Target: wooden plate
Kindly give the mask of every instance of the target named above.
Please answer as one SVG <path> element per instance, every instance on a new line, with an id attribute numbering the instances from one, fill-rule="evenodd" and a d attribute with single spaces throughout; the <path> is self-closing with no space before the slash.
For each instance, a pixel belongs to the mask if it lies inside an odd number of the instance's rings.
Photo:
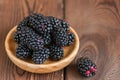
<path id="1" fill-rule="evenodd" d="M 77 34 L 70 26 L 70 31 L 74 33 L 75 35 L 75 40 L 73 44 L 67 47 L 64 47 L 64 57 L 59 61 L 54 61 L 47 59 L 49 60 L 46 60 L 44 64 L 34 64 L 31 59 L 30 57 L 30 59 L 28 58 L 27 60 L 23 60 L 16 57 L 15 54 L 16 49 L 17 45 L 14 41 L 13 37 L 14 35 L 15 30 L 16 32 L 16 27 L 18 26 L 16 26 L 10 30 L 6 38 L 5 42 L 5 46 L 7 53 L 8 56 L 13 63 L 22 69 L 30 72 L 37 73 L 47 73 L 56 71 L 62 69 L 71 63 L 77 54 L 79 47 L 79 39 Z"/>

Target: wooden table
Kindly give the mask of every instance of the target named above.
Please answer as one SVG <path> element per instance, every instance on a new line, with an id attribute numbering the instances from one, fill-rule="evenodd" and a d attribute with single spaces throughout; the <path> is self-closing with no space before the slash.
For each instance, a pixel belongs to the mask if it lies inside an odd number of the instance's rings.
<path id="1" fill-rule="evenodd" d="M 120 0 L 0 0 L 0 80 L 120 80 Z M 69 66 L 62 70 L 55 72 L 47 74 L 36 74 L 27 72 L 23 70 L 22 70 L 13 64 L 9 59 L 6 54 L 5 48 L 4 46 L 5 38 L 8 32 L 12 27 L 16 25 L 26 16 L 33 12 L 36 13 L 41 13 L 47 15 L 51 15 L 60 18 L 65 18 L 77 32 L 79 36 L 81 44 L 80 47 L 78 54 L 76 58 Z M 78 72 L 76 66 L 76 60 L 82 56 L 87 56 L 91 58 L 97 65 L 98 69 L 96 76 L 87 79 L 80 76 Z"/>

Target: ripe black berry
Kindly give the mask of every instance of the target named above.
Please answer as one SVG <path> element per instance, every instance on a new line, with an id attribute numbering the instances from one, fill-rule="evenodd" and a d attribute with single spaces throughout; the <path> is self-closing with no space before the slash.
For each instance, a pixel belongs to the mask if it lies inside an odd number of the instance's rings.
<path id="1" fill-rule="evenodd" d="M 51 25 L 49 20 L 44 16 L 40 14 L 32 14 L 29 19 L 29 26 L 34 29 L 34 30 L 40 34 L 49 33 L 50 33 L 52 29 L 52 25 Z"/>
<path id="2" fill-rule="evenodd" d="M 51 35 L 49 34 L 43 34 L 42 36 L 44 41 L 44 45 L 46 45 L 50 44 L 51 40 Z"/>
<path id="3" fill-rule="evenodd" d="M 48 16 L 47 18 L 49 19 L 53 27 L 54 28 L 58 27 L 62 27 L 61 22 L 60 20 L 52 16 Z"/>
<path id="4" fill-rule="evenodd" d="M 68 35 L 64 29 L 60 28 L 54 28 L 54 30 L 52 34 L 53 39 L 56 45 L 61 46 L 66 46 L 68 43 Z"/>
<path id="5" fill-rule="evenodd" d="M 68 35 L 68 39 L 69 37 L 68 41 L 68 45 L 74 44 L 73 43 L 75 39 L 75 35 L 74 34 L 69 32 Z"/>
<path id="6" fill-rule="evenodd" d="M 86 57 L 84 57 L 80 58 L 80 60 L 78 62 L 78 69 L 80 73 L 80 74 L 86 77 L 90 77 L 95 75 L 96 73 L 96 69 L 97 71 L 95 63 L 93 63 L 90 59 Z"/>
<path id="7" fill-rule="evenodd" d="M 18 32 L 16 31 L 14 34 L 14 40 L 16 43 L 20 43 L 20 37 L 18 36 L 20 36 Z"/>
<path id="8" fill-rule="evenodd" d="M 25 45 L 21 44 L 19 44 L 16 50 L 16 56 L 21 59 L 25 59 L 30 55 L 32 54 L 32 51 L 28 49 Z"/>
<path id="9" fill-rule="evenodd" d="M 27 45 L 28 48 L 33 50 L 37 50 L 41 49 L 44 45 L 44 41 L 43 41 L 42 37 L 35 33 L 32 29 L 28 27 L 24 27 L 24 29 L 23 27 L 21 31 L 18 31 L 18 32 L 20 35 L 20 42 L 26 45 Z"/>
<path id="10" fill-rule="evenodd" d="M 28 26 L 29 16 L 26 17 L 18 24 L 17 29 L 19 32 L 22 28 L 23 27 Z"/>
<path id="11" fill-rule="evenodd" d="M 59 28 L 63 28 L 65 31 L 69 31 L 69 24 L 65 21 L 61 19 L 56 18 L 52 16 L 50 16 L 46 17 L 50 20 L 53 27 L 54 28 L 58 27 Z"/>
<path id="12" fill-rule="evenodd" d="M 33 52 L 32 58 L 33 62 L 37 64 L 41 64 L 45 62 L 46 59 L 48 59 L 50 53 L 49 49 L 45 48 L 43 48 L 37 51 Z"/>
<path id="13" fill-rule="evenodd" d="M 66 30 L 64 31 L 69 31 L 70 30 L 69 25 L 66 21 L 60 19 L 61 25 L 63 26 L 60 26 L 64 29 Z"/>
<path id="14" fill-rule="evenodd" d="M 52 44 L 53 45 L 49 46 L 50 52 L 51 52 L 50 57 L 52 60 L 58 60 L 62 59 L 64 55 L 64 51 L 63 51 L 62 47 Z"/>

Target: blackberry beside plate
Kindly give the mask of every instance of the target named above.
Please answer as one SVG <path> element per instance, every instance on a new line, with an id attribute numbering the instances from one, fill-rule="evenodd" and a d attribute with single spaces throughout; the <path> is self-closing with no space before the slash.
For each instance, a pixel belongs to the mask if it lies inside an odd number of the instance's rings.
<path id="1" fill-rule="evenodd" d="M 97 70 L 95 63 L 93 63 L 90 59 L 86 57 L 83 57 L 79 59 L 78 64 L 78 69 L 81 75 L 85 76 L 86 77 L 91 77 L 95 75 Z"/>

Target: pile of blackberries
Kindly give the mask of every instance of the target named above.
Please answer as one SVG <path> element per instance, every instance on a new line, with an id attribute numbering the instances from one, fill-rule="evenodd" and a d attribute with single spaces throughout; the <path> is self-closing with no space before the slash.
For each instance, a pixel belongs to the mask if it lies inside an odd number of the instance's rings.
<path id="1" fill-rule="evenodd" d="M 32 14 L 23 19 L 19 24 L 17 28 L 17 30 L 14 34 L 14 39 L 18 46 L 16 50 L 16 55 L 18 58 L 25 59 L 29 57 L 30 56 L 32 56 L 32 61 L 37 64 L 41 64 L 45 62 L 46 59 L 50 58 L 52 60 L 59 60 L 63 58 L 64 54 L 63 48 L 64 46 L 68 46 L 72 44 L 73 44 L 75 38 L 74 34 L 70 32 L 69 24 L 65 21 L 61 19 L 56 18 L 51 16 L 45 16 L 41 14 L 37 14 L 36 13 Z"/>

